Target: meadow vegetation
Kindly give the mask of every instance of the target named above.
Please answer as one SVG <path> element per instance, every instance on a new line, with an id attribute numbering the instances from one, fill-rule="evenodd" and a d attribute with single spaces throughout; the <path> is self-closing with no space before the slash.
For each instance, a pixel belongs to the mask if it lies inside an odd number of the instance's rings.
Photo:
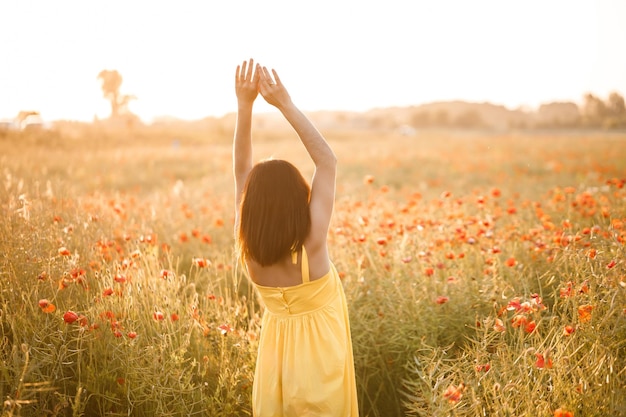
<path id="1" fill-rule="evenodd" d="M 411 137 L 383 131 L 325 131 L 339 159 L 337 200 L 330 236 L 331 256 L 341 276 L 349 303 L 361 416 L 591 416 L 626 415 L 626 135 L 614 132 L 516 133 L 422 131 Z M 262 307 L 233 255 L 232 131 L 181 133 L 140 129 L 129 133 L 77 126 L 74 131 L 0 134 L 0 392 L 3 416 L 219 416 L 250 415 L 251 391 Z M 308 177 L 314 168 L 292 131 L 256 131 L 255 158 L 273 157 L 291 159 Z"/>

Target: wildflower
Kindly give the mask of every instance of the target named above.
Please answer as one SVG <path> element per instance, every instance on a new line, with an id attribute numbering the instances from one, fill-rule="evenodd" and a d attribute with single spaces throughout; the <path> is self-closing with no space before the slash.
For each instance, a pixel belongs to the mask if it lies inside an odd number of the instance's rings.
<path id="1" fill-rule="evenodd" d="M 179 317 L 177 313 L 172 313 L 171 316 L 171 321 L 174 322 L 179 320 Z"/>
<path id="2" fill-rule="evenodd" d="M 117 338 L 121 338 L 123 335 L 121 331 L 119 330 L 115 330 L 114 332 L 114 336 Z"/>
<path id="3" fill-rule="evenodd" d="M 510 257 L 505 261 L 505 265 L 508 267 L 512 267 L 516 265 L 517 263 L 516 259 L 514 257 Z"/>
<path id="4" fill-rule="evenodd" d="M 47 313 L 51 313 L 55 311 L 56 309 L 55 305 L 50 302 L 50 301 L 46 299 L 42 299 L 38 302 L 40 309 L 41 307 L 42 312 Z"/>
<path id="5" fill-rule="evenodd" d="M 114 280 L 115 282 L 123 284 L 126 283 L 127 279 L 125 275 L 120 274 L 116 274 L 114 278 Z"/>
<path id="6" fill-rule="evenodd" d="M 445 296 L 438 296 L 436 300 L 436 303 L 440 305 L 443 304 L 447 303 L 449 301 L 449 297 Z"/>
<path id="7" fill-rule="evenodd" d="M 65 322 L 66 323 L 70 324 L 75 322 L 79 318 L 78 314 L 70 310 L 69 310 L 63 315 L 63 319 Z"/>
<path id="8" fill-rule="evenodd" d="M 615 260 L 611 260 L 607 265 L 607 269 L 610 269 L 614 267 L 617 263 Z"/>
<path id="9" fill-rule="evenodd" d="M 113 294 L 114 292 L 115 291 L 111 288 L 107 288 L 103 290 L 103 296 L 109 296 Z"/>
<path id="10" fill-rule="evenodd" d="M 373 175 L 366 175 L 364 178 L 364 183 L 365 185 L 369 185 L 373 183 L 375 178 L 374 177 Z"/>
<path id="11" fill-rule="evenodd" d="M 196 257 L 192 259 L 192 263 L 197 267 L 200 268 L 204 268 L 210 265 L 210 261 L 204 258 Z"/>
<path id="12" fill-rule="evenodd" d="M 513 317 L 511 321 L 512 325 L 513 328 L 517 328 L 519 327 L 526 326 L 528 321 L 526 316 L 521 314 L 518 314 Z"/>
<path id="13" fill-rule="evenodd" d="M 221 324 L 218 328 L 220 331 L 222 335 L 226 335 L 228 332 L 232 332 L 234 330 L 230 325 L 226 324 Z"/>
<path id="14" fill-rule="evenodd" d="M 552 361 L 546 351 L 546 355 L 544 358 L 544 355 L 540 353 L 535 353 L 536 359 L 535 366 L 539 369 L 547 368 L 549 369 L 553 367 Z"/>
<path id="15" fill-rule="evenodd" d="M 580 305 L 577 310 L 579 320 L 582 324 L 583 323 L 589 322 L 591 319 L 591 314 L 594 307 L 595 306 L 589 305 Z"/>
<path id="16" fill-rule="evenodd" d="M 574 327 L 570 325 L 565 325 L 563 331 L 563 336 L 569 336 L 575 332 L 575 328 Z"/>
<path id="17" fill-rule="evenodd" d="M 532 333 L 536 328 L 536 322 L 533 320 L 532 320 L 525 325 L 524 330 L 528 333 Z"/>
<path id="18" fill-rule="evenodd" d="M 153 316 L 154 320 L 161 321 L 164 319 L 164 316 L 162 312 L 158 311 L 157 311 L 153 313 Z"/>
<path id="19" fill-rule="evenodd" d="M 424 271 L 426 276 L 432 276 L 434 273 L 434 269 L 431 267 L 426 267 Z"/>
<path id="20" fill-rule="evenodd" d="M 58 254 L 61 256 L 70 256 L 71 254 L 71 252 L 66 247 L 62 247 L 58 249 Z"/>
<path id="21" fill-rule="evenodd" d="M 566 287 L 560 289 L 559 292 L 561 298 L 565 298 L 571 296 L 572 294 L 572 290 L 573 284 L 570 280 L 566 285 Z"/>
<path id="22" fill-rule="evenodd" d="M 533 308 L 533 310 L 537 311 L 538 310 L 545 310 L 546 306 L 542 304 L 542 299 L 539 295 L 539 294 L 535 293 L 531 294 L 531 301 L 530 303 Z"/>
<path id="23" fill-rule="evenodd" d="M 515 297 L 507 303 L 507 305 L 506 309 L 510 311 L 518 311 L 521 309 L 521 305 L 519 297 Z"/>
<path id="24" fill-rule="evenodd" d="M 135 339 L 137 337 L 137 333 L 133 331 L 131 331 L 127 333 L 127 337 L 129 337 L 131 339 Z"/>
<path id="25" fill-rule="evenodd" d="M 502 320 L 500 319 L 496 319 L 493 327 L 496 332 L 504 332 L 506 329 Z"/>
<path id="26" fill-rule="evenodd" d="M 443 395 L 443 397 L 447 399 L 450 403 L 458 403 L 460 400 L 462 396 L 465 389 L 464 383 L 460 383 L 459 386 L 450 385 L 446 390 Z"/>
<path id="27" fill-rule="evenodd" d="M 574 413 L 569 411 L 567 411 L 561 408 L 559 408 L 554 411 L 554 417 L 574 417 Z"/>
<path id="28" fill-rule="evenodd" d="M 490 365 L 488 362 L 487 364 L 483 364 L 479 365 L 476 366 L 476 371 L 479 372 L 488 372 L 490 369 Z"/>
<path id="29" fill-rule="evenodd" d="M 173 272 L 166 269 L 162 269 L 159 274 L 161 278 L 166 279 L 174 274 L 173 273 Z"/>

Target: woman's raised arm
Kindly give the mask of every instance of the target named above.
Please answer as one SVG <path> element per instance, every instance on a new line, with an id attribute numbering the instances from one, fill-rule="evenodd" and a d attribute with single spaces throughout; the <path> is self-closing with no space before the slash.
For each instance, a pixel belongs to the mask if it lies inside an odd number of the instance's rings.
<path id="1" fill-rule="evenodd" d="M 311 217 L 311 230 L 306 242 L 310 252 L 317 252 L 321 250 L 326 257 L 328 255 L 326 241 L 334 204 L 337 160 L 335 154 L 322 135 L 305 115 L 294 104 L 276 72 L 272 69 L 273 79 L 267 68 L 263 67 L 260 72 L 259 90 L 266 101 L 277 108 L 295 130 L 313 161 L 315 165 L 315 172 L 312 178 L 310 207 Z"/>
<path id="2" fill-rule="evenodd" d="M 235 223 L 235 228 L 237 228 L 238 222 L 238 211 L 246 179 L 252 167 L 251 125 L 253 104 L 258 94 L 258 87 L 260 76 L 260 68 L 257 64 L 256 72 L 254 66 L 254 62 L 251 58 L 248 62 L 244 61 L 242 65 L 238 65 L 236 70 L 235 87 L 238 104 L 237 118 L 233 146 L 233 166 L 235 185 L 235 200 L 236 204 Z"/>

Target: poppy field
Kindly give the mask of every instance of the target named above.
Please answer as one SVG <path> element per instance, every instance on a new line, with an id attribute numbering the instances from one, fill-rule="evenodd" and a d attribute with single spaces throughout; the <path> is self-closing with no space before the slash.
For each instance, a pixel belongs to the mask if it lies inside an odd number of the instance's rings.
<path id="1" fill-rule="evenodd" d="M 425 131 L 410 137 L 388 132 L 324 131 L 338 158 L 337 198 L 329 238 L 330 253 L 342 279 L 349 306 L 361 416 L 626 416 L 626 134 L 599 132 L 497 133 Z M 251 416 L 250 402 L 262 306 L 233 254 L 234 191 L 231 158 L 231 131 L 177 135 L 147 129 L 121 133 L 85 128 L 71 132 L 31 132 L 0 136 L 0 389 L 3 416 Z M 270 157 L 289 159 L 309 178 L 313 167 L 296 136 L 290 131 L 259 131 L 254 147 L 255 160 Z"/>

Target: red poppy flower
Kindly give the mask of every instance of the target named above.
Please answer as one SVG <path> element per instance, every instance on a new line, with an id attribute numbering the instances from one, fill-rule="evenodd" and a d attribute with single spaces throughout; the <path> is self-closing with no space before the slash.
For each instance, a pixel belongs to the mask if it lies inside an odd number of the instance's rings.
<path id="1" fill-rule="evenodd" d="M 55 305 L 50 302 L 50 301 L 46 299 L 42 299 L 38 302 L 40 309 L 41 307 L 42 312 L 47 313 L 51 313 L 55 311 L 56 309 Z"/>
<path id="2" fill-rule="evenodd" d="M 595 307 L 591 305 L 580 305 L 577 310 L 579 321 L 582 323 L 590 322 L 591 318 L 592 311 Z"/>
<path id="3" fill-rule="evenodd" d="M 553 366 L 551 358 L 547 355 L 544 359 L 544 355 L 540 353 L 535 353 L 535 355 L 537 359 L 535 363 L 535 366 L 539 369 L 548 368 L 549 370 Z"/>
<path id="4" fill-rule="evenodd" d="M 66 247 L 62 247 L 58 249 L 58 254 L 61 256 L 70 256 L 71 254 L 71 252 Z"/>
<path id="5" fill-rule="evenodd" d="M 524 330 L 528 333 L 532 333 L 536 328 L 536 322 L 533 320 L 532 320 L 525 325 Z"/>
<path id="6" fill-rule="evenodd" d="M 124 275 L 120 274 L 116 274 L 114 278 L 114 280 L 115 282 L 123 284 L 126 283 L 127 279 L 128 278 Z"/>
<path id="7" fill-rule="evenodd" d="M 64 321 L 69 324 L 74 323 L 79 318 L 78 314 L 70 310 L 65 313 L 64 312 L 63 319 Z"/>
<path id="8" fill-rule="evenodd" d="M 459 402 L 462 396 L 465 389 L 465 387 L 463 383 L 462 383 L 458 386 L 450 385 L 446 390 L 443 395 L 443 397 L 449 401 L 451 403 L 455 403 Z"/>
<path id="9" fill-rule="evenodd" d="M 500 319 L 496 319 L 493 327 L 496 332 L 504 332 L 506 329 L 502 320 Z"/>
<path id="10" fill-rule="evenodd" d="M 436 303 L 441 305 L 447 303 L 449 301 L 449 297 L 445 296 L 438 296 L 436 300 Z"/>
<path id="11" fill-rule="evenodd" d="M 210 265 L 210 261 L 204 258 L 197 257 L 192 259 L 192 263 L 196 266 L 200 268 L 204 268 Z"/>
<path id="12" fill-rule="evenodd" d="M 528 322 L 527 317 L 524 315 L 518 314 L 513 317 L 511 321 L 512 327 L 515 328 L 526 326 Z"/>
<path id="13" fill-rule="evenodd" d="M 220 331 L 223 336 L 229 332 L 231 332 L 234 330 L 230 325 L 226 324 L 221 324 L 218 328 Z"/>

